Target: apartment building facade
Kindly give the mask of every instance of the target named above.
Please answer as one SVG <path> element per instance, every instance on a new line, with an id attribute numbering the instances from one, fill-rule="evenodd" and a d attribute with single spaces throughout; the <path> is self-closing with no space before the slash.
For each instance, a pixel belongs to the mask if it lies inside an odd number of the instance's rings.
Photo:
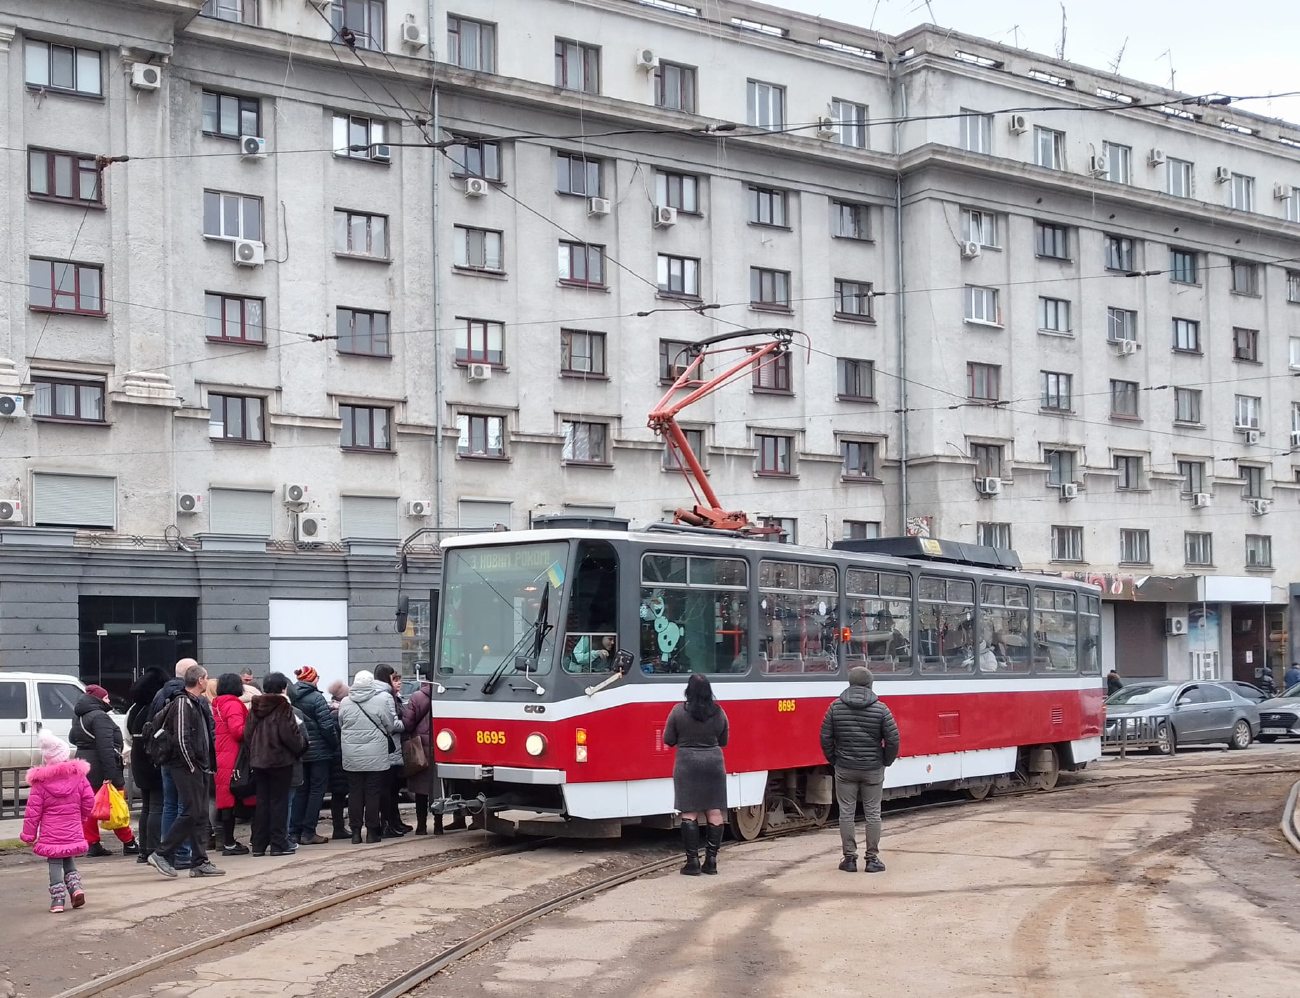
<path id="1" fill-rule="evenodd" d="M 289 667 L 306 655 L 341 675 L 380 661 L 425 662 L 439 530 L 527 527 L 537 513 L 587 508 L 650 521 L 689 501 L 689 490 L 645 420 L 682 361 L 682 344 L 741 328 L 797 329 L 791 352 L 681 416 L 720 496 L 804 544 L 907 531 L 1015 547 L 1029 568 L 1098 579 L 1106 588 L 1105 659 L 1128 674 L 1243 676 L 1287 660 L 1300 422 L 1300 262 L 1300 128 L 954 33 L 921 28 L 896 38 L 750 3 L 485 0 L 461 7 L 404 0 L 147 0 L 0 5 L 0 66 L 9 98 L 0 120 L 9 158 L 0 189 L 0 219 L 8 236 L 0 324 L 0 494 L 0 667 L 71 669 L 119 687 L 143 663 L 195 650 L 210 667 Z M 407 634 L 391 627 L 398 586 L 416 599 Z M 395 569 L 398 546 L 424 528 L 402 574 Z"/>

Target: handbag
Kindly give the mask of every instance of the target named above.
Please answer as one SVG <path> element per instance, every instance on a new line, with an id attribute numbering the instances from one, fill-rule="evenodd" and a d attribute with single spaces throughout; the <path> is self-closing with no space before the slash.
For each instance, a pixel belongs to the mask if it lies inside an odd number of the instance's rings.
<path id="1" fill-rule="evenodd" d="M 131 817 L 129 805 L 123 793 L 111 783 L 106 782 L 101 789 L 107 788 L 110 805 L 110 814 L 106 820 L 100 819 L 100 827 L 106 831 L 116 831 L 130 826 Z"/>
<path id="2" fill-rule="evenodd" d="M 402 742 L 403 768 L 403 775 L 408 778 L 426 772 L 429 768 L 429 762 L 419 735 L 417 733 Z"/>
<path id="3" fill-rule="evenodd" d="M 357 708 L 371 723 L 376 729 L 385 735 L 387 743 L 387 751 L 390 755 L 398 749 L 392 737 L 391 733 L 386 732 L 380 727 L 375 719 L 358 704 Z"/>
<path id="4" fill-rule="evenodd" d="M 244 732 L 231 774 L 229 782 L 230 793 L 237 800 L 242 800 L 254 795 L 255 789 L 251 767 L 250 735 L 255 725 L 251 713 L 245 725 Z"/>

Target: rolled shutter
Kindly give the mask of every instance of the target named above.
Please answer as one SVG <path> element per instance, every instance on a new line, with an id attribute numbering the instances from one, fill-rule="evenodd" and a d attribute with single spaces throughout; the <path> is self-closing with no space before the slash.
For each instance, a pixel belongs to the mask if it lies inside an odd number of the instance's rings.
<path id="1" fill-rule="evenodd" d="M 342 525 L 342 537 L 361 539 L 396 539 L 398 535 L 398 502 L 397 498 L 358 496 L 342 496 L 341 501 Z"/>
<path id="2" fill-rule="evenodd" d="M 215 534 L 243 535 L 269 538 L 272 533 L 272 493 L 268 491 L 258 491 L 214 488 L 209 491 L 209 530 Z"/>
<path id="3" fill-rule="evenodd" d="M 91 528 L 116 529 L 116 478 L 105 477 L 36 473 L 33 477 L 34 523 L 38 526 L 65 526 Z"/>
<path id="4" fill-rule="evenodd" d="M 489 529 L 500 524 L 506 527 L 511 527 L 511 503 L 502 501 L 460 500 L 459 505 L 459 526 L 466 529 L 481 528 Z"/>

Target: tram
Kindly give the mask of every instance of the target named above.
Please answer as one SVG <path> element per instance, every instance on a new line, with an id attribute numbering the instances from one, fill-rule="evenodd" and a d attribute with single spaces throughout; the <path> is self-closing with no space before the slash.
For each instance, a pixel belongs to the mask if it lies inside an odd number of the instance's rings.
<path id="1" fill-rule="evenodd" d="M 901 755 L 885 774 L 887 797 L 948 788 L 979 798 L 1014 782 L 1050 790 L 1061 770 L 1077 770 L 1099 757 L 1104 716 L 1100 655 L 1100 595 L 1095 585 L 1023 572 L 1013 552 L 929 539 L 907 538 L 838 542 L 829 550 L 771 543 L 761 536 L 667 523 L 636 528 L 618 519 L 552 517 L 527 530 L 446 538 L 434 662 L 434 761 L 445 788 L 445 802 L 484 800 L 492 829 L 609 837 L 631 822 L 669 827 L 673 821 L 672 752 L 661 741 L 664 724 L 690 673 L 705 673 L 730 720 L 730 743 L 725 749 L 730 824 L 736 837 L 750 839 L 789 821 L 825 822 L 833 802 L 832 773 L 820 751 L 819 732 L 825 710 L 846 685 L 848 668 L 865 664 L 901 729 Z"/>

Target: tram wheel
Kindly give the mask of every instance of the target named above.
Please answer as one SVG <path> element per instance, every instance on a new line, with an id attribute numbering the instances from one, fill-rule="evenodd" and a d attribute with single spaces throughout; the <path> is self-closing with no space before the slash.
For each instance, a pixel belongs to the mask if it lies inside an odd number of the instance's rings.
<path id="1" fill-rule="evenodd" d="M 965 795 L 972 801 L 983 801 L 989 797 L 993 788 L 993 782 L 990 781 L 964 788 Z"/>
<path id="2" fill-rule="evenodd" d="M 804 806 L 804 813 L 810 819 L 814 826 L 820 827 L 825 825 L 829 817 L 832 805 L 829 802 L 824 804 L 810 804 Z"/>
<path id="3" fill-rule="evenodd" d="M 1045 791 L 1050 791 L 1057 785 L 1060 769 L 1059 758 L 1054 747 L 1048 745 L 1046 757 L 1049 761 L 1047 770 L 1034 774 L 1036 788 Z"/>
<path id="4" fill-rule="evenodd" d="M 766 821 L 766 811 L 763 804 L 734 808 L 729 811 L 728 818 L 728 823 L 733 836 L 737 839 L 743 841 L 752 841 L 761 835 L 765 827 Z"/>

